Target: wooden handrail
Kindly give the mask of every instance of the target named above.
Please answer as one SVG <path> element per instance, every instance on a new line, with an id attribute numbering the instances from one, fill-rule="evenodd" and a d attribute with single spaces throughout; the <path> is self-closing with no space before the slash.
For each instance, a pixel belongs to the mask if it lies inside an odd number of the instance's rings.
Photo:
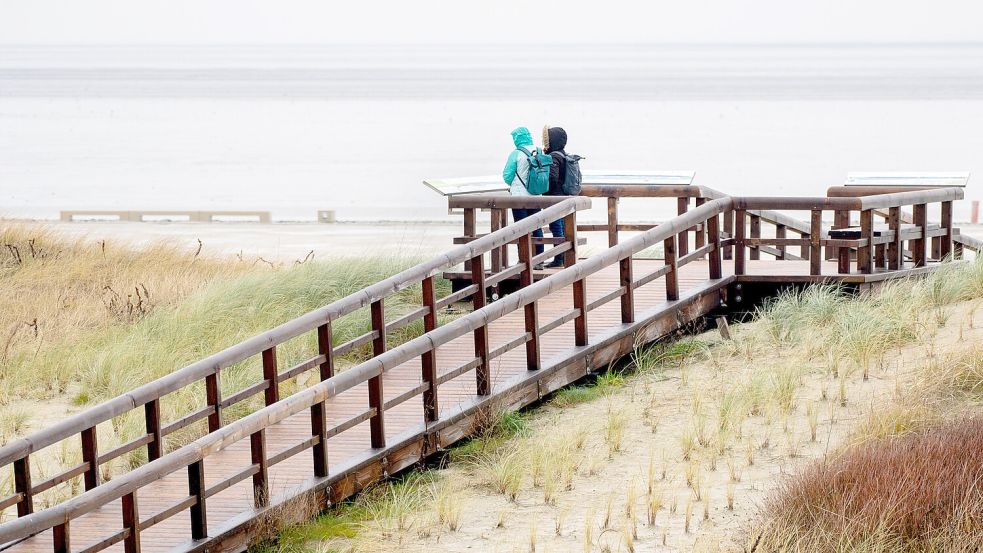
<path id="1" fill-rule="evenodd" d="M 156 380 L 27 436 L 16 439 L 0 447 L 0 466 L 24 459 L 33 452 L 66 439 L 71 438 L 112 418 L 155 401 L 161 397 L 196 382 L 203 380 L 224 368 L 256 355 L 304 333 L 313 331 L 327 322 L 341 317 L 415 284 L 448 268 L 514 241 L 517 237 L 576 211 L 590 208 L 590 198 L 564 198 L 557 204 L 521 222 L 453 249 L 447 253 L 403 271 L 389 278 L 216 353 Z"/>

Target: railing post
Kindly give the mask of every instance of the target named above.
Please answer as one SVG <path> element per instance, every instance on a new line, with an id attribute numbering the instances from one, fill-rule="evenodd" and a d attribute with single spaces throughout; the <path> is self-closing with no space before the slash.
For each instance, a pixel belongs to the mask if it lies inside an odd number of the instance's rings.
<path id="1" fill-rule="evenodd" d="M 822 266 L 823 259 L 821 250 L 822 228 L 822 210 L 814 208 L 811 212 L 810 231 L 809 235 L 810 245 L 809 253 L 810 271 L 810 275 L 820 275 Z"/>
<path id="2" fill-rule="evenodd" d="M 469 239 L 469 241 L 475 240 L 476 230 L 476 208 L 464 208 L 464 238 Z M 471 261 L 467 259 L 464 263 L 464 270 L 469 271 L 471 267 Z"/>
<path id="3" fill-rule="evenodd" d="M 910 241 L 910 246 L 912 250 L 912 254 L 915 267 L 923 267 L 926 263 L 926 249 L 927 245 L 926 241 L 927 225 L 927 208 L 926 204 L 916 204 L 913 208 L 913 222 L 919 229 L 919 238 Z"/>
<path id="4" fill-rule="evenodd" d="M 437 373 L 436 348 L 423 352 L 422 359 L 422 381 L 428 384 L 428 388 L 423 392 L 424 417 L 426 422 L 433 422 L 439 419 L 439 412 L 437 388 Z M 422 302 L 427 311 L 424 316 L 424 333 L 432 332 L 437 326 L 436 296 L 433 276 L 429 276 L 422 280 Z"/>
<path id="5" fill-rule="evenodd" d="M 29 455 L 27 455 L 22 458 L 14 461 L 13 466 L 15 488 L 15 492 L 21 494 L 21 498 L 17 504 L 17 509 L 18 517 L 26 516 L 33 513 L 33 494 L 30 461 Z"/>
<path id="6" fill-rule="evenodd" d="M 838 229 L 850 227 L 850 212 L 842 210 L 835 210 L 833 222 L 831 229 Z M 833 249 L 827 248 L 827 259 L 831 260 L 835 259 L 840 260 L 844 259 L 842 256 L 845 249 L 846 255 L 846 264 L 849 265 L 849 259 L 850 255 L 849 248 L 834 247 Z M 840 261 L 840 272 L 844 272 L 842 269 L 842 261 Z"/>
<path id="7" fill-rule="evenodd" d="M 319 375 L 321 382 L 334 376 L 334 366 L 331 321 L 329 320 L 322 325 L 318 326 L 317 331 L 318 350 L 320 355 L 324 355 L 325 359 L 319 366 Z"/>
<path id="8" fill-rule="evenodd" d="M 945 232 L 944 236 L 939 237 L 941 242 L 939 260 L 944 259 L 952 254 L 953 238 L 953 228 L 952 219 L 953 201 L 946 201 L 941 203 L 941 219 L 940 223 L 942 228 Z"/>
<path id="9" fill-rule="evenodd" d="M 122 517 L 123 528 L 127 531 L 127 535 L 124 539 L 124 553 L 140 553 L 141 549 L 140 528 L 140 521 L 136 491 L 123 495 L 121 499 Z"/>
<path id="10" fill-rule="evenodd" d="M 491 274 L 496 274 L 502 270 L 501 250 L 507 248 L 507 246 L 500 247 L 490 249 Z M 502 228 L 500 210 L 492 208 L 491 212 L 490 231 L 493 233 Z M 495 284 L 491 289 L 492 296 L 493 298 L 499 294 L 500 290 L 499 285 Z M 502 209 L 501 213 L 506 213 Z"/>
<path id="11" fill-rule="evenodd" d="M 71 549 L 70 532 L 70 521 L 66 521 L 57 525 L 52 528 L 53 549 L 55 553 L 70 553 Z"/>
<path id="12" fill-rule="evenodd" d="M 724 212 L 723 217 L 723 221 L 724 231 L 728 238 L 735 238 L 734 225 L 734 217 L 735 213 L 732 209 Z M 733 256 L 733 248 L 730 244 L 724 247 L 722 253 L 723 260 L 730 260 Z"/>
<path id="13" fill-rule="evenodd" d="M 688 234 L 689 228 L 685 228 L 679 233 L 677 239 L 677 243 L 679 255 L 686 255 L 688 252 L 688 247 L 689 243 Z M 677 213 L 680 217 L 688 211 L 689 197 L 679 197 L 677 200 Z"/>
<path id="14" fill-rule="evenodd" d="M 83 474 L 84 484 L 84 489 L 88 491 L 93 489 L 99 485 L 98 454 L 97 436 L 96 427 L 94 426 L 82 431 L 80 435 L 81 439 L 82 459 L 88 466 Z"/>
<path id="15" fill-rule="evenodd" d="M 265 391 L 265 404 L 269 406 L 279 401 L 279 382 L 276 349 L 275 345 L 262 352 L 262 360 L 263 376 L 268 385 Z"/>
<path id="16" fill-rule="evenodd" d="M 721 238 L 719 226 L 719 215 L 715 215 L 706 221 L 709 244 L 713 246 L 709 252 L 709 279 L 718 279 L 722 278 L 721 243 Z"/>
<path id="17" fill-rule="evenodd" d="M 665 264 L 670 268 L 665 277 L 666 297 L 667 301 L 674 301 L 678 300 L 679 291 L 678 286 L 677 260 L 676 247 L 676 236 L 670 236 L 664 240 L 664 252 Z"/>
<path id="18" fill-rule="evenodd" d="M 706 245 L 706 238 L 707 232 L 706 221 L 704 223 L 695 227 L 695 244 L 696 250 Z M 696 209 L 700 207 L 706 202 L 706 199 L 702 197 L 697 197 L 695 200 Z"/>
<path id="19" fill-rule="evenodd" d="M 147 443 L 148 461 L 153 461 L 159 458 L 162 454 L 163 444 L 161 433 L 160 402 L 159 399 L 154 399 L 144 404 L 145 412 L 145 425 L 147 434 L 151 436 L 151 441 Z"/>
<path id="20" fill-rule="evenodd" d="M 564 267 L 570 267 L 576 264 L 577 256 L 577 245 L 578 241 L 576 217 L 576 210 L 564 217 L 564 230 L 565 240 L 570 244 L 570 249 L 564 253 Z"/>
<path id="21" fill-rule="evenodd" d="M 369 407 L 375 409 L 375 413 L 370 419 L 371 448 L 384 448 L 386 443 L 384 421 L 384 408 L 383 375 L 381 374 L 368 379 Z M 370 309 L 372 330 L 376 333 L 376 337 L 373 341 L 373 357 L 379 356 L 386 351 L 387 341 L 383 298 L 371 303 Z"/>
<path id="22" fill-rule="evenodd" d="M 750 237 L 752 240 L 761 238 L 761 220 L 760 215 L 750 214 Z M 749 255 L 749 260 L 760 260 L 760 245 L 750 246 Z"/>
<path id="23" fill-rule="evenodd" d="M 509 266 L 509 255 L 508 244 L 504 244 L 500 247 L 501 253 L 501 268 L 505 268 Z M 505 228 L 508 224 L 508 216 L 507 209 L 502 208 L 499 213 L 500 221 L 499 228 Z"/>
<path id="24" fill-rule="evenodd" d="M 746 212 L 743 208 L 735 211 L 735 233 L 734 237 L 735 249 L 734 259 L 735 275 L 741 275 L 745 274 L 747 253 L 746 248 Z"/>
<path id="25" fill-rule="evenodd" d="M 625 292 L 621 297 L 621 314 L 623 323 L 633 323 L 635 319 L 634 312 L 634 303 L 633 299 L 634 291 L 633 286 L 632 259 L 630 255 L 624 258 L 619 261 L 619 282 L 621 287 Z"/>
<path id="26" fill-rule="evenodd" d="M 787 227 L 782 224 L 776 223 L 775 227 L 775 235 L 778 240 L 785 239 L 787 236 Z M 775 258 L 778 260 L 786 260 L 786 246 L 780 244 L 776 246 L 779 255 Z"/>
<path id="27" fill-rule="evenodd" d="M 260 508 L 268 505 L 269 497 L 268 472 L 268 463 L 266 449 L 265 429 L 262 428 L 250 435 L 251 461 L 252 465 L 257 466 L 259 471 L 252 475 L 254 502 L 255 508 Z"/>
<path id="28" fill-rule="evenodd" d="M 208 536 L 206 501 L 205 496 L 204 463 L 202 459 L 188 465 L 189 495 L 193 496 L 196 501 L 190 508 L 190 513 L 192 536 L 193 540 L 203 539 Z"/>
<path id="29" fill-rule="evenodd" d="M 586 346 L 588 343 L 588 337 L 586 289 L 586 279 L 581 279 L 573 282 L 573 300 L 574 308 L 579 310 L 579 315 L 574 319 L 575 342 L 575 346 Z"/>
<path id="30" fill-rule="evenodd" d="M 889 207 L 888 226 L 892 234 L 892 240 L 887 246 L 887 262 L 889 270 L 897 270 L 901 268 L 903 264 L 903 255 L 901 235 L 901 207 Z"/>
<path id="31" fill-rule="evenodd" d="M 860 212 L 860 226 L 861 230 L 860 239 L 866 243 L 857 248 L 857 269 L 859 273 L 868 274 L 872 273 L 873 241 L 873 211 L 869 209 L 865 209 Z"/>
<path id="32" fill-rule="evenodd" d="M 607 197 L 607 219 L 608 241 L 609 248 L 618 244 L 618 197 Z"/>
<path id="33" fill-rule="evenodd" d="M 489 341 L 487 325 L 483 325 L 473 331 L 474 353 L 479 362 L 476 368 L 476 395 L 488 395 L 490 391 L 490 378 L 488 362 L 488 347 Z M 484 257 L 480 254 L 472 259 L 472 283 L 477 287 L 472 297 L 473 311 L 483 308 L 486 303 Z"/>
<path id="34" fill-rule="evenodd" d="M 527 338 L 525 344 L 527 369 L 536 370 L 540 368 L 539 327 L 538 320 L 538 310 L 536 301 L 524 305 L 524 327 Z M 518 239 L 519 260 L 524 266 L 520 276 L 520 285 L 523 289 L 533 283 L 532 262 L 532 249 L 531 236 L 527 234 Z"/>
<path id="35" fill-rule="evenodd" d="M 317 438 L 317 442 L 312 446 L 312 452 L 314 473 L 315 477 L 322 478 L 328 476 L 329 471 L 328 456 L 326 408 L 325 403 L 322 401 L 311 405 L 311 412 L 312 437 Z"/>
<path id="36" fill-rule="evenodd" d="M 223 426 L 223 411 L 221 405 L 221 369 L 216 369 L 214 372 L 206 376 L 205 380 L 206 394 L 206 402 L 212 409 L 208 416 L 208 428 L 209 432 L 214 432 Z M 264 351 L 264 377 L 265 373 L 266 360 Z M 275 359 L 274 361 L 274 374 L 275 372 Z M 267 390 L 267 398 L 269 391 L 269 387 Z"/>
<path id="37" fill-rule="evenodd" d="M 800 257 L 804 260 L 811 260 L 811 233 L 807 233 L 799 232 L 799 238 L 802 240 L 807 240 L 810 242 L 808 244 L 804 244 L 799 247 L 799 253 Z"/>

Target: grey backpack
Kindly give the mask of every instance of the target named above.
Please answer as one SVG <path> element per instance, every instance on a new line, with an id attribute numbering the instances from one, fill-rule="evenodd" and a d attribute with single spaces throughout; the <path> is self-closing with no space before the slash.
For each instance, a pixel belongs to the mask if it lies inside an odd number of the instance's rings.
<path id="1" fill-rule="evenodd" d="M 574 196 L 579 195 L 581 191 L 582 177 L 581 170 L 579 166 L 579 161 L 587 158 L 577 155 L 571 155 L 563 153 L 565 161 L 565 177 L 562 186 L 562 191 L 564 195 Z"/>

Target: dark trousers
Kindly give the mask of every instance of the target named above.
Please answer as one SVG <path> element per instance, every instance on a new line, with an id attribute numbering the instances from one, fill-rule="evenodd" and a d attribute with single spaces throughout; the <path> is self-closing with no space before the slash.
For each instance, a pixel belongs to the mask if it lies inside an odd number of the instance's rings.
<path id="1" fill-rule="evenodd" d="M 527 209 L 521 208 L 513 208 L 512 211 L 514 222 L 518 222 L 525 218 L 539 213 L 542 210 L 538 208 Z M 532 236 L 538 238 L 543 238 L 544 235 L 541 227 L 532 233 Z M 545 248 L 543 244 L 536 244 L 535 249 L 536 255 L 543 253 Z"/>
<path id="2" fill-rule="evenodd" d="M 552 222 L 549 225 L 550 232 L 553 238 L 561 238 L 565 236 L 565 231 L 564 220 L 560 219 Z M 563 265 L 565 253 L 561 253 L 554 257 L 554 264 Z"/>

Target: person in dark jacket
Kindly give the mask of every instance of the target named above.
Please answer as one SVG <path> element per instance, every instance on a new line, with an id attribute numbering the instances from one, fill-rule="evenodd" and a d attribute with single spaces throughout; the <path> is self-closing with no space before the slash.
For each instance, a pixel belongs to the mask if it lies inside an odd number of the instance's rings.
<path id="1" fill-rule="evenodd" d="M 562 127 L 549 127 L 548 125 L 543 127 L 543 142 L 544 152 L 551 155 L 553 161 L 550 167 L 549 189 L 544 195 L 553 196 L 560 196 L 564 195 L 562 188 L 566 174 L 566 155 L 564 150 L 567 142 L 567 133 Z M 564 221 L 560 219 L 549 224 L 549 229 L 553 238 L 561 238 L 565 236 Z M 562 268 L 564 264 L 564 253 L 557 255 L 551 263 L 545 266 L 549 268 Z"/>

